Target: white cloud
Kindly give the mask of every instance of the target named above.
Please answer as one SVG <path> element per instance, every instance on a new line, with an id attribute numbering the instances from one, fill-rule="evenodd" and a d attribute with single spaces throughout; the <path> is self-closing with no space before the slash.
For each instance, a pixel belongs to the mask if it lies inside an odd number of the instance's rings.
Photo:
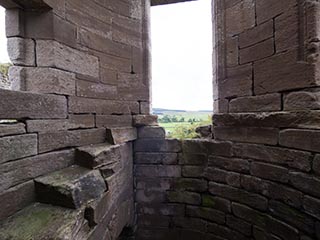
<path id="1" fill-rule="evenodd" d="M 153 87 L 153 106 L 174 109 L 199 110 L 200 109 L 212 109 L 212 36 L 211 13 L 211 0 L 197 0 L 199 1 L 152 7 L 151 12 L 152 47 L 153 77 L 152 81 Z"/>
<path id="2" fill-rule="evenodd" d="M 5 63 L 10 62 L 7 51 L 7 40 L 5 32 L 5 10 L 4 8 L 0 6 L 0 63 Z"/>

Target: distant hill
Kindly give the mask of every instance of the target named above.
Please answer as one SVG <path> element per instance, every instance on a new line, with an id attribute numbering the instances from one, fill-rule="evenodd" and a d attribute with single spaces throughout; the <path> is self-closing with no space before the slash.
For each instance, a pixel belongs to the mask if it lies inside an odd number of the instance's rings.
<path id="1" fill-rule="evenodd" d="M 153 113 L 156 114 L 171 113 L 169 112 L 176 113 L 182 113 L 193 112 L 212 113 L 212 110 L 206 110 L 190 111 L 177 109 L 173 109 L 157 108 L 153 108 Z"/>

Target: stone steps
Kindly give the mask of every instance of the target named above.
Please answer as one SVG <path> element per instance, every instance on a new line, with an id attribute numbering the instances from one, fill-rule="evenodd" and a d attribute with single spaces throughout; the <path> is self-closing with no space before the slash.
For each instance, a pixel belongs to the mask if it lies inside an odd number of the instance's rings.
<path id="1" fill-rule="evenodd" d="M 75 210 L 39 203 L 35 203 L 18 212 L 1 223 L 0 224 L 0 240 L 39 240 L 52 239 L 59 240 L 70 239 L 85 240 L 90 229 L 87 222 L 83 216 L 83 210 Z"/>
<path id="2" fill-rule="evenodd" d="M 101 175 L 99 170 L 92 170 L 84 168 L 83 167 L 74 165 L 70 167 L 54 172 L 39 178 L 35 179 L 35 187 L 37 195 L 37 199 L 41 202 L 75 209 L 79 208 L 85 204 L 89 201 L 100 197 L 107 189 L 107 187 L 104 179 Z"/>

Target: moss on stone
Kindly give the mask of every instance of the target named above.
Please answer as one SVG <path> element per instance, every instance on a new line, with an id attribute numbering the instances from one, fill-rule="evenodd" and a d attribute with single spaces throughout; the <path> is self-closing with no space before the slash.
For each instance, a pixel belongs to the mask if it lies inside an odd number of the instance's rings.
<path id="1" fill-rule="evenodd" d="M 202 195 L 202 205 L 206 207 L 213 207 L 211 208 L 215 207 L 216 203 L 214 198 L 212 196 L 208 195 Z"/>

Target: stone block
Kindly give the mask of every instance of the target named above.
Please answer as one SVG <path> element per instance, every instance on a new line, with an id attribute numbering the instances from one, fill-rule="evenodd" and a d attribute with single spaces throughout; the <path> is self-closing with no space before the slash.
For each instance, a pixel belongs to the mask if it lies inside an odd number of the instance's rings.
<path id="1" fill-rule="evenodd" d="M 22 135 L 12 136 L 0 138 L 0 163 L 4 163 L 10 161 L 19 159 L 30 156 L 36 155 L 38 152 L 38 146 L 37 135 L 35 134 L 29 134 L 25 135 Z"/>
<path id="2" fill-rule="evenodd" d="M 137 177 L 181 177 L 181 168 L 180 166 L 170 165 L 163 166 L 161 165 L 152 165 L 154 166 L 148 165 L 136 165 L 135 168 L 135 172 Z"/>
<path id="3" fill-rule="evenodd" d="M 254 67 L 254 92 L 257 94 L 272 93 L 281 91 L 292 90 L 296 89 L 309 87 L 318 85 L 316 78 L 314 75 L 314 69 L 312 65 L 302 62 L 297 62 L 297 52 L 293 50 L 270 57 L 266 59 L 255 62 Z M 273 71 L 269 71 L 269 69 L 273 69 Z M 283 66 L 280 68 L 277 66 Z"/>
<path id="4" fill-rule="evenodd" d="M 9 124 L 0 124 L 0 137 L 11 135 L 17 135 L 26 133 L 25 124 L 21 123 L 15 123 L 11 124 L 7 123 Z"/>
<path id="5" fill-rule="evenodd" d="M 218 83 L 219 93 L 219 98 L 229 98 L 233 97 L 250 96 L 252 95 L 252 65 L 250 64 L 246 64 L 248 65 L 244 65 L 230 68 L 227 69 L 226 78 L 224 79 L 220 79 Z"/>
<path id="6" fill-rule="evenodd" d="M 223 226 L 213 223 L 208 223 L 208 232 L 213 233 L 222 239 L 226 238 L 232 240 L 242 240 L 249 239 L 246 237 L 242 234 L 238 232 L 234 231 L 229 228 L 225 226 Z"/>
<path id="7" fill-rule="evenodd" d="M 65 130 L 85 128 L 94 128 L 94 116 L 92 115 L 69 115 L 68 119 L 46 120 L 28 120 L 26 121 L 27 127 L 27 131 L 30 132 L 42 132 L 40 133 L 49 132 L 61 131 Z"/>
<path id="8" fill-rule="evenodd" d="M 256 176 L 261 178 L 279 182 L 286 183 L 289 181 L 289 170 L 286 168 L 270 164 L 254 162 L 252 162 L 251 165 L 251 171 L 250 171 L 253 176 Z"/>
<path id="9" fill-rule="evenodd" d="M 202 166 L 206 164 L 208 160 L 208 158 L 206 154 L 198 153 L 183 153 L 179 155 L 179 164 L 182 165 L 198 165 Z"/>
<path id="10" fill-rule="evenodd" d="M 33 179 L 39 176 L 52 172 L 65 168 L 71 165 L 74 161 L 74 151 L 70 150 L 64 150 L 66 151 L 55 152 L 39 155 L 32 157 L 25 158 L 18 161 L 9 162 L 1 165 L 0 174 L 1 178 L 0 185 L 0 190 L 1 192 L 12 187 L 28 181 Z"/>
<path id="11" fill-rule="evenodd" d="M 254 7 L 255 3 L 251 0 L 244 0 L 246 1 L 242 1 L 227 9 L 226 10 L 226 33 L 229 35 L 235 35 L 253 27 L 254 27 L 255 23 L 255 14 Z"/>
<path id="12" fill-rule="evenodd" d="M 132 127 L 126 127 L 128 128 L 122 127 L 124 128 L 111 128 L 106 130 L 107 134 L 106 138 L 108 139 L 106 140 L 112 144 L 120 144 L 136 140 L 137 138 L 137 129 Z"/>
<path id="13" fill-rule="evenodd" d="M 198 231 L 198 235 L 199 233 L 200 232 L 205 232 L 206 230 L 206 222 L 202 220 L 195 218 L 183 217 L 185 218 L 179 217 L 174 217 L 173 220 L 173 225 L 176 227 L 185 229 Z M 184 237 L 183 239 L 185 239 Z"/>
<path id="14" fill-rule="evenodd" d="M 291 185 L 292 185 L 299 190 L 305 193 L 316 197 L 320 197 L 320 191 L 319 193 L 320 187 L 320 179 L 311 175 L 306 174 L 298 172 L 290 172 L 290 181 Z"/>
<path id="15" fill-rule="evenodd" d="M 183 154 L 189 155 L 192 154 L 203 154 L 207 153 L 207 151 L 206 147 L 204 143 L 206 141 L 195 139 L 188 139 L 186 140 L 182 140 L 182 148 Z"/>
<path id="16" fill-rule="evenodd" d="M 264 41 L 256 44 L 252 46 L 246 48 L 240 49 L 239 53 L 240 63 L 241 64 L 243 64 L 259 60 L 273 55 L 275 51 L 274 46 L 274 39 L 272 38 L 269 39 Z"/>
<path id="17" fill-rule="evenodd" d="M 212 125 L 207 125 L 205 126 L 200 126 L 195 129 L 196 133 L 201 137 L 199 138 L 206 138 L 211 139 L 213 138 L 212 129 Z"/>
<path id="18" fill-rule="evenodd" d="M 31 66 L 35 66 L 35 44 L 34 40 L 30 39 L 26 39 L 15 37 L 11 38 L 8 38 L 7 47 L 9 57 L 11 61 L 14 65 Z"/>
<path id="19" fill-rule="evenodd" d="M 135 181 L 136 181 L 135 186 L 136 189 L 151 189 L 165 191 L 172 189 L 172 187 L 174 180 L 173 178 L 168 178 L 146 177 L 137 177 Z"/>
<path id="20" fill-rule="evenodd" d="M 91 129 L 87 130 L 62 131 L 55 132 L 41 133 L 38 135 L 39 141 L 39 153 L 47 152 L 58 149 L 69 147 L 75 147 L 87 145 L 92 144 L 96 144 L 105 142 L 106 138 L 106 134 L 105 129 Z"/>
<path id="21" fill-rule="evenodd" d="M 201 203 L 201 195 L 197 193 L 192 192 L 180 191 L 168 191 L 167 194 L 167 198 L 168 202 L 175 203 L 180 203 L 194 205 L 200 205 Z"/>
<path id="22" fill-rule="evenodd" d="M 235 216 L 257 226 L 265 229 L 267 226 L 267 215 L 259 211 L 253 209 L 247 206 L 237 203 L 232 203 L 232 211 Z"/>
<path id="23" fill-rule="evenodd" d="M 106 99 L 113 100 L 111 99 L 116 99 L 118 98 L 118 94 L 117 87 L 113 85 L 108 85 L 90 82 L 86 81 L 82 81 L 78 80 L 76 85 L 77 87 L 77 96 L 82 97 L 89 98 Z"/>
<path id="24" fill-rule="evenodd" d="M 100 168 L 103 166 L 117 162 L 120 162 L 121 155 L 120 151 L 120 147 L 117 145 L 115 146 L 108 143 L 102 143 L 100 144 L 93 145 L 82 147 L 80 147 L 76 149 L 76 156 L 75 154 L 76 163 L 84 167 L 91 168 L 91 169 Z"/>
<path id="25" fill-rule="evenodd" d="M 0 194 L 0 200 L 2 204 L 3 208 L 0 214 L 0 219 L 1 221 L 12 215 L 18 211 L 29 205 L 33 202 L 35 201 L 35 195 L 34 182 L 30 181 L 14 187 Z"/>
<path id="26" fill-rule="evenodd" d="M 320 92 L 316 91 L 300 91 L 298 92 L 293 92 L 285 95 L 284 100 L 284 110 L 288 111 L 295 110 L 305 110 L 307 109 L 316 110 L 320 109 Z"/>
<path id="27" fill-rule="evenodd" d="M 314 172 L 318 175 L 320 175 L 320 155 L 318 154 L 317 154 L 314 159 L 313 162 L 313 166 L 312 168 Z"/>
<path id="28" fill-rule="evenodd" d="M 110 115 L 114 114 L 119 115 L 125 114 L 127 115 L 133 113 L 138 113 L 139 111 L 139 106 L 138 102 L 126 102 L 113 100 L 95 99 L 84 98 L 76 97 L 70 97 L 69 100 L 69 112 L 72 113 L 94 113 L 102 115 L 107 114 L 105 115 Z"/>
<path id="29" fill-rule="evenodd" d="M 6 11 L 5 18 L 5 22 L 6 30 L 5 28 L 6 36 L 7 38 L 14 37 L 24 37 L 24 29 L 23 25 L 24 17 L 23 11 L 22 11 L 18 8 L 14 8 L 12 9 L 7 9 Z"/>
<path id="30" fill-rule="evenodd" d="M 137 115 L 133 116 L 133 126 L 137 127 L 148 126 L 158 126 L 158 116 L 154 115 Z"/>
<path id="31" fill-rule="evenodd" d="M 232 156 L 232 143 L 230 142 L 222 141 L 218 141 L 213 140 L 209 141 L 205 141 L 204 144 L 207 150 L 208 155 L 221 156 L 229 157 Z"/>
<path id="32" fill-rule="evenodd" d="M 267 146 L 250 144 L 236 144 L 233 149 L 234 151 L 234 155 L 238 157 L 245 158 L 260 160 L 265 162 L 278 164 L 280 165 L 287 166 L 307 172 L 311 170 L 311 153 L 302 151 L 293 150 L 285 148 Z"/>
<path id="33" fill-rule="evenodd" d="M 175 191 L 184 191 L 201 192 L 205 192 L 208 188 L 208 186 L 207 181 L 199 179 L 180 178 L 179 179 L 175 179 L 173 182 L 172 187 Z"/>
<path id="34" fill-rule="evenodd" d="M 316 152 L 320 152 L 320 143 L 319 139 L 320 135 L 320 131 L 312 130 L 291 129 L 287 129 L 280 132 L 280 136 L 279 141 L 280 145 L 282 146 L 299 149 Z"/>
<path id="35" fill-rule="evenodd" d="M 47 93 L 65 95 L 75 95 L 76 91 L 75 86 L 75 74 L 60 70 L 51 68 L 32 68 L 20 67 L 14 66 L 9 69 L 9 77 L 13 84 L 14 89 L 38 93 Z"/>
<path id="36" fill-rule="evenodd" d="M 23 118 L 40 119 L 53 119 L 58 118 L 62 119 L 67 117 L 67 102 L 65 97 L 63 96 L 46 95 L 29 93 L 19 92 L 4 90 L 0 89 L 0 103 L 1 107 L 0 112 L 0 118 L 5 119 L 19 119 Z"/>
<path id="37" fill-rule="evenodd" d="M 195 178 L 204 177 L 206 168 L 205 166 L 183 166 L 182 169 L 182 176 L 185 177 Z"/>
<path id="38" fill-rule="evenodd" d="M 158 203 L 164 203 L 166 200 L 166 196 L 167 194 L 165 192 L 161 191 L 145 189 L 143 190 L 136 190 L 135 193 L 135 202 L 140 203 L 149 203 L 153 204 Z"/>
<path id="39" fill-rule="evenodd" d="M 62 69 L 71 72 L 77 73 L 96 78 L 99 78 L 99 62 L 98 58 L 94 56 L 84 52 L 74 49 L 62 44 L 55 41 L 47 40 L 37 40 L 36 48 L 37 58 L 37 62 L 38 66 L 45 67 L 52 67 Z"/>
<path id="40" fill-rule="evenodd" d="M 247 205 L 252 207 L 263 211 L 267 209 L 267 199 L 257 194 L 251 193 L 238 188 L 235 188 L 227 185 L 210 182 L 209 185 L 209 192 L 214 195 L 215 195 L 234 201 L 240 202 Z"/>
<path id="41" fill-rule="evenodd" d="M 247 222 L 235 217 L 232 215 L 227 215 L 226 218 L 226 222 L 227 226 L 245 235 L 246 236 L 251 236 L 252 230 L 252 225 L 248 223 Z"/>
<path id="42" fill-rule="evenodd" d="M 274 21 L 270 20 L 255 27 L 251 29 L 247 30 L 239 35 L 239 47 L 242 48 L 248 47 L 263 41 L 269 38 L 273 37 L 273 31 L 274 33 L 273 26 L 273 22 Z"/>
<path id="43" fill-rule="evenodd" d="M 139 139 L 134 143 L 134 148 L 135 152 L 180 152 L 181 150 L 181 142 L 175 139 L 165 139 L 167 140 L 159 139 Z"/>
<path id="44" fill-rule="evenodd" d="M 209 159 L 208 165 L 210 166 L 214 166 L 219 168 L 234 172 L 245 173 L 249 173 L 249 167 L 250 169 L 249 161 L 244 159 L 230 158 L 221 157 L 215 156 L 210 156 Z"/>
<path id="45" fill-rule="evenodd" d="M 178 161 L 178 154 L 176 153 L 149 153 L 139 152 L 135 154 L 135 157 L 134 162 L 137 164 L 153 164 L 172 165 L 176 165 Z"/>
<path id="46" fill-rule="evenodd" d="M 171 218 L 167 216 L 163 216 L 145 215 L 138 215 L 137 218 L 137 223 L 138 227 L 142 227 L 140 226 L 147 227 L 151 227 L 156 226 L 160 227 L 169 228 L 169 225 L 171 221 Z"/>
<path id="47" fill-rule="evenodd" d="M 152 215 L 159 216 L 184 216 L 185 214 L 185 206 L 182 204 L 151 204 L 153 205 L 147 204 L 139 204 L 138 202 L 137 207 L 137 213 L 140 214 Z"/>
<path id="48" fill-rule="evenodd" d="M 319 221 L 320 217 L 320 200 L 312 197 L 306 196 L 305 195 L 303 202 L 303 207 L 308 214 L 318 219 Z"/>
<path id="49" fill-rule="evenodd" d="M 231 38 L 227 38 L 226 45 L 226 49 L 227 53 L 226 56 L 227 62 L 227 66 L 230 67 L 236 66 L 238 65 L 239 57 L 239 52 L 238 39 L 237 37 Z"/>
<path id="50" fill-rule="evenodd" d="M 103 178 L 98 170 L 90 170 L 77 166 L 71 166 L 71 167 L 58 171 L 36 179 L 35 182 L 35 186 L 38 198 L 40 202 L 58 205 L 71 208 L 79 208 L 91 200 L 101 197 L 102 195 L 107 189 L 106 185 Z"/>
<path id="51" fill-rule="evenodd" d="M 141 138 L 165 138 L 165 132 L 164 128 L 155 126 L 151 126 L 149 127 L 142 127 L 138 129 L 138 137 Z"/>
<path id="52" fill-rule="evenodd" d="M 132 116 L 130 115 L 96 115 L 96 125 L 98 128 L 103 127 L 107 128 L 124 127 L 131 127 L 132 125 Z"/>
<path id="53" fill-rule="evenodd" d="M 231 211 L 231 202 L 228 200 L 220 197 L 214 196 L 207 194 L 202 194 L 202 206 L 209 208 L 213 208 L 226 213 L 230 213 Z"/>
<path id="54" fill-rule="evenodd" d="M 305 232 L 309 232 L 307 233 L 312 234 L 314 233 L 314 222 L 313 218 L 312 218 L 306 214 L 305 214 L 298 210 L 292 208 L 282 203 L 275 201 L 270 201 L 269 204 L 269 209 L 272 214 L 278 218 L 281 219 L 292 226 L 296 228 Z"/>
<path id="55" fill-rule="evenodd" d="M 150 115 L 151 113 L 151 106 L 150 102 L 146 102 L 142 101 L 140 103 L 140 114 L 146 115 Z"/>
<path id="56" fill-rule="evenodd" d="M 276 111 L 280 111 L 281 109 L 281 94 L 276 93 L 274 94 L 269 94 L 257 96 L 236 98 L 230 101 L 229 106 L 229 112 L 233 113 L 248 112 L 263 112 Z"/>
<path id="57" fill-rule="evenodd" d="M 279 130 L 274 128 L 256 128 L 254 127 L 250 128 L 240 127 L 234 128 L 236 127 L 215 127 L 214 130 L 215 139 L 219 140 L 223 140 L 239 142 L 256 143 L 266 144 L 271 145 L 276 145 L 278 142 Z"/>
<path id="58" fill-rule="evenodd" d="M 238 173 L 231 172 L 227 171 L 212 167 L 208 167 L 206 170 L 204 177 L 211 181 L 227 184 L 231 186 L 238 187 L 240 187 L 240 174 Z"/>
<path id="59" fill-rule="evenodd" d="M 186 209 L 186 216 L 188 216 L 196 218 L 200 218 L 206 220 L 207 220 L 221 224 L 224 224 L 225 222 L 225 213 L 222 212 L 214 209 L 201 207 L 195 206 L 187 206 Z"/>

